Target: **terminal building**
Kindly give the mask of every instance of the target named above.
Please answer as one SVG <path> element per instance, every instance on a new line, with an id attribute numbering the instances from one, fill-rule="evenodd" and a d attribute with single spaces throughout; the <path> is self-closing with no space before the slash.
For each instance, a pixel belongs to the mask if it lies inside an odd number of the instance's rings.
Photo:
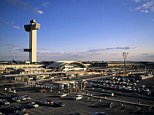
<path id="1" fill-rule="evenodd" d="M 41 64 L 0 64 L 0 70 L 4 70 L 0 72 L 2 73 L 0 74 L 12 74 L 10 73 L 18 74 L 22 74 L 23 73 L 24 75 L 23 70 L 21 73 L 17 73 L 20 72 L 17 70 L 22 70 L 20 69 L 25 70 L 25 73 L 28 69 L 29 71 L 29 73 L 34 73 L 32 72 L 36 73 L 33 71 L 38 71 L 39 72 L 42 71 L 43 67 L 43 65 Z M 39 67 L 39 71 L 38 70 Z"/>
<path id="2" fill-rule="evenodd" d="M 46 65 L 46 68 L 50 68 L 55 70 L 67 72 L 68 71 L 86 71 L 86 66 L 80 62 L 74 61 L 57 61 L 53 63 L 48 65 L 47 67 Z"/>
<path id="3" fill-rule="evenodd" d="M 6 80 L 10 80 L 21 81 L 19 80 L 25 81 L 25 79 L 37 78 L 42 79 L 52 78 L 54 76 L 59 76 L 57 77 L 66 76 L 66 72 L 74 71 L 77 72 L 81 72 L 86 71 L 86 66 L 84 66 L 81 62 L 71 61 L 59 61 L 57 62 L 53 62 L 46 64 L 48 65 L 42 64 L 37 64 L 39 63 L 31 64 L 0 64 L 1 76 L 1 78 L 8 79 Z"/>

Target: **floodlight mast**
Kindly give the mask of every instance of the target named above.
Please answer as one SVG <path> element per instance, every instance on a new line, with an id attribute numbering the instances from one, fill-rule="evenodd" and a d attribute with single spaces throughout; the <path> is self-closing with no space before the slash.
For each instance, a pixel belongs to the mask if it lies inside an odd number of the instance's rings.
<path id="1" fill-rule="evenodd" d="M 128 52 L 123 52 L 124 65 L 124 76 L 126 73 L 126 61 L 128 54 Z"/>

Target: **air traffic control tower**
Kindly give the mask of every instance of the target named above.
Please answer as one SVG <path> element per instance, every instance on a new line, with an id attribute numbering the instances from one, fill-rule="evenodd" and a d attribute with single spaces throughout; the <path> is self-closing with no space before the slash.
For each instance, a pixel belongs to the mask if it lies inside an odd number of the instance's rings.
<path id="1" fill-rule="evenodd" d="M 30 24 L 26 25 L 24 25 L 25 31 L 29 32 L 29 49 L 24 49 L 25 52 L 29 52 L 29 60 L 31 63 L 36 62 L 37 62 L 37 30 L 40 29 L 40 24 L 38 24 L 33 18 L 30 22 Z"/>

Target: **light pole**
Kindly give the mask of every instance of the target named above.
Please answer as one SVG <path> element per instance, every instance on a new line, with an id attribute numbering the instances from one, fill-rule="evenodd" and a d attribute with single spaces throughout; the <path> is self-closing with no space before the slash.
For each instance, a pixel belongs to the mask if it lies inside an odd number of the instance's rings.
<path id="1" fill-rule="evenodd" d="M 124 65 L 124 74 L 126 74 L 126 61 L 128 54 L 128 52 L 123 52 Z"/>

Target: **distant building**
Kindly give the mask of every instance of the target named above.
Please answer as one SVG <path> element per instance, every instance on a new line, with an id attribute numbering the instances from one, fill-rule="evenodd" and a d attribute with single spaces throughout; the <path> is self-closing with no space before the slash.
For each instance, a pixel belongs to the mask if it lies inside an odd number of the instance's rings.
<path id="1" fill-rule="evenodd" d="M 107 68 L 108 64 L 107 62 L 99 61 L 95 61 L 97 62 L 92 62 L 88 67 L 88 68 L 95 69 L 102 69 Z"/>
<path id="2" fill-rule="evenodd" d="M 3 67 L 0 67 L 0 74 L 3 74 L 5 70 Z"/>

